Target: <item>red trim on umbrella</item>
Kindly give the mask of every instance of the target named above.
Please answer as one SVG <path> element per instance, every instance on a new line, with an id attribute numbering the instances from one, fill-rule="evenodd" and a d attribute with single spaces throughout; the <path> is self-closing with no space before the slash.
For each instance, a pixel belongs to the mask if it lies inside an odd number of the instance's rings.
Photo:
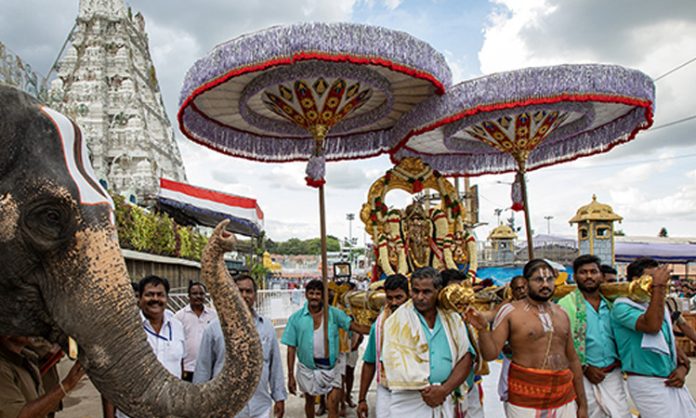
<path id="1" fill-rule="evenodd" d="M 623 96 L 597 95 L 598 94 L 578 95 L 564 94 L 559 96 L 543 98 L 535 98 L 514 102 L 498 103 L 490 105 L 484 105 L 468 109 L 464 111 L 444 118 L 422 128 L 410 132 L 389 151 L 391 163 L 397 164 L 399 161 L 394 154 L 402 148 L 421 154 L 434 156 L 434 154 L 429 154 L 414 150 L 405 145 L 412 137 L 428 132 L 470 116 L 483 112 L 512 109 L 512 108 L 543 104 L 553 104 L 564 101 L 592 102 L 591 101 L 623 104 L 645 108 L 645 116 L 648 123 L 644 126 L 637 126 L 626 139 L 609 144 L 606 148 L 578 154 L 547 163 L 542 164 L 528 170 L 530 171 L 556 164 L 575 160 L 579 158 L 607 152 L 616 146 L 630 141 L 635 138 L 638 132 L 651 127 L 653 123 L 652 102 Z M 451 177 L 473 177 L 490 174 L 501 174 L 515 171 L 515 169 L 508 169 L 504 170 L 494 170 L 473 174 L 445 174 Z M 470 154 L 453 152 L 449 155 L 472 155 Z"/>
<path id="2" fill-rule="evenodd" d="M 182 104 L 177 114 L 177 118 L 181 130 L 188 137 L 193 139 L 183 128 L 183 111 L 197 97 L 207 91 L 227 81 L 232 78 L 248 73 L 266 70 L 276 66 L 289 65 L 297 61 L 316 60 L 334 62 L 346 62 L 365 65 L 369 64 L 381 66 L 389 69 L 393 71 L 403 73 L 416 78 L 425 80 L 433 84 L 437 94 L 443 95 L 445 91 L 445 86 L 431 74 L 424 71 L 417 70 L 382 58 L 356 56 L 348 54 L 331 54 L 319 52 L 298 52 L 288 57 L 277 58 L 240 68 L 236 68 L 217 78 L 202 85 L 189 94 Z"/>

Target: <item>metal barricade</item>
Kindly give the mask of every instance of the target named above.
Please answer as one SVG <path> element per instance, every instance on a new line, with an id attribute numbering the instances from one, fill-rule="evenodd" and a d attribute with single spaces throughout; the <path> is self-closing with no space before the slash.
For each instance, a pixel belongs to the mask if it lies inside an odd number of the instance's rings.
<path id="1" fill-rule="evenodd" d="M 290 316 L 302 307 L 305 301 L 303 289 L 294 289 L 292 290 L 261 290 L 257 291 L 255 308 L 258 315 L 271 319 L 275 328 L 284 328 Z M 189 303 L 187 294 L 177 292 L 168 294 L 168 309 L 176 312 L 181 309 Z"/>

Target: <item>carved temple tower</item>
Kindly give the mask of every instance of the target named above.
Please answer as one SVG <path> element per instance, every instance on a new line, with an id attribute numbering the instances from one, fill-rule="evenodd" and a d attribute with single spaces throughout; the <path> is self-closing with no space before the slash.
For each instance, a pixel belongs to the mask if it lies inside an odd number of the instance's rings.
<path id="1" fill-rule="evenodd" d="M 148 206 L 154 203 L 159 187 L 159 177 L 165 177 L 179 181 L 186 181 L 183 164 L 170 122 L 167 116 L 149 49 L 144 19 L 140 12 L 133 15 L 123 0 L 80 0 L 79 11 L 75 26 L 69 37 L 65 51 L 57 64 L 56 77 L 52 82 L 49 94 L 50 105 L 72 117 L 81 127 L 91 153 L 93 167 L 100 179 L 105 181 L 112 192 L 136 198 L 138 204 Z"/>

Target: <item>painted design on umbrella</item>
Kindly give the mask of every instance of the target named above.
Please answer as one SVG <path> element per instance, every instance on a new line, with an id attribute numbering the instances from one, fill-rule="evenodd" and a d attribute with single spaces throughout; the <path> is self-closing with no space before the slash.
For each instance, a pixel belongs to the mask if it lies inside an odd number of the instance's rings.
<path id="1" fill-rule="evenodd" d="M 640 130 L 649 128 L 652 124 L 654 100 L 654 85 L 651 79 L 641 72 L 616 66 L 591 64 L 533 68 L 495 74 L 464 82 L 452 88 L 445 96 L 432 98 L 415 107 L 394 129 L 392 159 L 395 162 L 407 157 L 419 157 L 444 175 L 469 176 L 517 171 L 517 177 L 524 203 L 517 202 L 516 208 L 524 207 L 529 242 L 531 242 L 528 205 L 524 177 L 525 171 L 608 151 L 617 145 L 632 140 Z"/>
<path id="2" fill-rule="evenodd" d="M 181 93 L 178 120 L 182 132 L 194 141 L 226 154 L 260 161 L 307 161 L 316 153 L 315 134 L 325 133 L 322 156 L 328 161 L 370 157 L 388 151 L 391 144 L 390 128 L 415 105 L 436 94 L 442 94 L 451 83 L 451 74 L 443 55 L 427 44 L 405 33 L 378 27 L 344 23 L 312 23 L 271 28 L 221 44 L 205 57 L 196 62 L 188 72 Z M 336 91 L 337 109 L 328 108 L 332 87 L 345 86 Z M 307 108 L 302 106 L 298 93 L 315 103 Z"/>

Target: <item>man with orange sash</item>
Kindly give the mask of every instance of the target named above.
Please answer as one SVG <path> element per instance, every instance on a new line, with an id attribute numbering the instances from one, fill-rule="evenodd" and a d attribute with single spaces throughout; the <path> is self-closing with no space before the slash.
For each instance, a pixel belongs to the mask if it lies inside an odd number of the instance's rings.
<path id="1" fill-rule="evenodd" d="M 556 273 L 547 261 L 535 258 L 525 265 L 523 273 L 528 282 L 528 298 L 504 305 L 497 314 L 491 331 L 483 315 L 472 308 L 468 312 L 469 322 L 479 330 L 479 342 L 482 355 L 485 360 L 492 361 L 498 357 L 506 341 L 510 344 L 513 353 L 508 378 L 508 399 L 505 407 L 507 418 L 533 418 L 541 416 L 557 418 L 587 418 L 587 405 L 584 391 L 582 370 L 573 344 L 568 316 L 561 308 L 550 302 L 555 288 Z"/>
<path id="2" fill-rule="evenodd" d="M 399 273 L 387 277 L 384 283 L 386 302 L 385 307 L 371 328 L 363 359 L 357 414 L 359 418 L 367 418 L 369 409 L 366 398 L 368 390 L 376 373 L 377 381 L 375 411 L 377 417 L 384 418 L 390 418 L 389 410 L 391 399 L 391 394 L 380 358 L 382 349 L 384 323 L 390 314 L 409 299 L 409 290 L 408 279 Z"/>

